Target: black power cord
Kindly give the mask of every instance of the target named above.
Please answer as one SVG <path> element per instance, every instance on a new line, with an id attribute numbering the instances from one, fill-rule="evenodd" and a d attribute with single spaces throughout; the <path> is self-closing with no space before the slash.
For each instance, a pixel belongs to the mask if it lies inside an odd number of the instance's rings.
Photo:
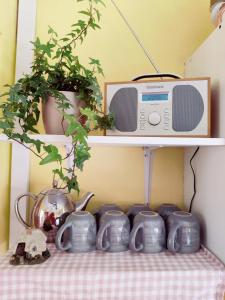
<path id="1" fill-rule="evenodd" d="M 196 195 L 196 176 L 192 163 L 192 161 L 196 155 L 199 150 L 200 147 L 197 147 L 197 148 L 192 156 L 190 160 L 190 165 L 192 170 L 194 181 L 194 192 L 190 202 L 189 211 L 189 213 L 191 213 L 194 199 Z"/>

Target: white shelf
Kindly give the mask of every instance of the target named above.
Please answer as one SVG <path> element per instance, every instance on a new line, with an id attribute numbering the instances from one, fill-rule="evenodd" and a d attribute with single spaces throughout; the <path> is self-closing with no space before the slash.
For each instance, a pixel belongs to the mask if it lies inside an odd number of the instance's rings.
<path id="1" fill-rule="evenodd" d="M 181 147 L 202 146 L 225 146 L 225 138 L 200 138 L 162 137 L 138 137 L 116 136 L 88 136 L 88 142 L 90 145 L 109 146 L 117 146 L 140 147 Z M 33 135 L 32 137 L 40 140 L 47 143 L 63 144 L 64 145 L 70 143 L 70 139 L 62 135 Z M 0 137 L 0 141 L 10 142 L 6 136 L 2 134 Z"/>
<path id="2" fill-rule="evenodd" d="M 107 136 L 91 136 L 87 139 L 89 143 L 94 145 L 96 144 L 110 146 L 118 146 L 141 147 L 171 147 L 202 146 L 225 146 L 225 139 L 221 138 L 185 138 L 163 137 L 121 137 L 123 136 L 118 137 L 114 136 L 113 137 Z"/>

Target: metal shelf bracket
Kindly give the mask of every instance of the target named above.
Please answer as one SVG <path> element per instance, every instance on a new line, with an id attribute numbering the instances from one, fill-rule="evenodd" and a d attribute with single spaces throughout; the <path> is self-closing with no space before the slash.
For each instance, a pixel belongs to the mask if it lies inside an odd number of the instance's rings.
<path id="1" fill-rule="evenodd" d="M 143 147 L 144 153 L 144 190 L 145 204 L 150 206 L 151 202 L 151 192 L 152 182 L 153 166 L 154 154 L 154 150 L 158 148 L 159 147 Z"/>

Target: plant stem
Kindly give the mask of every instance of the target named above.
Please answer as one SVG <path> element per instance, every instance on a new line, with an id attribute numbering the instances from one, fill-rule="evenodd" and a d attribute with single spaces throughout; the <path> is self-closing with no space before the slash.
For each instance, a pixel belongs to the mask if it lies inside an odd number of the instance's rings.
<path id="1" fill-rule="evenodd" d="M 78 143 L 74 143 L 69 153 L 63 158 L 61 159 L 64 160 L 65 160 L 69 158 L 72 154 L 77 144 Z"/>
<path id="2" fill-rule="evenodd" d="M 69 46 L 81 37 L 86 30 L 87 32 L 87 30 L 90 25 L 91 21 L 93 17 L 93 9 L 92 2 L 90 2 L 90 12 L 91 16 L 90 16 L 88 21 L 87 24 L 76 37 L 71 39 L 71 41 L 64 46 L 61 47 L 62 52 L 61 53 L 59 63 L 61 63 L 63 58 L 64 58 L 64 52 L 65 52 L 67 47 Z"/>
<path id="3" fill-rule="evenodd" d="M 65 136 L 65 131 L 63 123 L 65 119 L 64 120 L 64 115 L 62 117 L 61 124 L 62 129 Z M 63 110 L 63 115 L 64 113 L 64 112 Z"/>
<path id="4" fill-rule="evenodd" d="M 27 149 L 29 150 L 36 156 L 40 159 L 42 160 L 43 158 L 44 157 L 38 154 L 30 147 L 29 147 L 25 144 L 18 140 L 14 138 L 10 138 L 10 139 L 15 141 L 16 142 L 17 142 Z"/>

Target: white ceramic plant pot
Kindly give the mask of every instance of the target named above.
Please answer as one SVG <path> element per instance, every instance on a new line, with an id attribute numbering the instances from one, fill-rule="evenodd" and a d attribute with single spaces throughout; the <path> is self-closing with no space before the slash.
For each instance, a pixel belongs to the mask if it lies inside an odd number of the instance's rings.
<path id="1" fill-rule="evenodd" d="M 43 101 L 42 108 L 42 114 L 44 126 L 46 134 L 53 134 L 62 135 L 64 134 L 66 130 L 68 125 L 66 121 L 62 119 L 62 115 L 58 109 L 56 104 L 55 97 L 50 96 L 49 95 L 44 103 Z M 69 100 L 72 105 L 72 107 L 66 111 L 69 114 L 74 114 L 77 119 L 79 118 L 80 114 L 80 107 L 84 107 L 84 102 L 77 99 L 76 95 L 74 92 L 66 91 L 59 91 Z"/>

